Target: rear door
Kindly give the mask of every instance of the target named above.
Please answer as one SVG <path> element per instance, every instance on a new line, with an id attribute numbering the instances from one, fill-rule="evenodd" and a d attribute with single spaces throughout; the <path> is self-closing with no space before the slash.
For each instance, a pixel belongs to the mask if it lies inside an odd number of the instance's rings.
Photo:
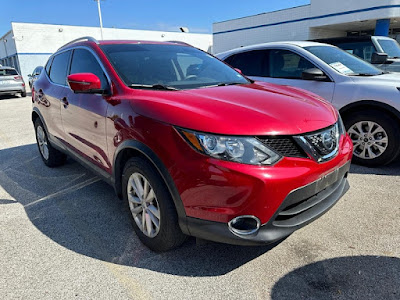
<path id="1" fill-rule="evenodd" d="M 300 55 L 290 50 L 280 49 L 270 49 L 268 52 L 267 64 L 268 70 L 268 81 L 272 83 L 297 87 L 310 91 L 321 96 L 328 101 L 332 101 L 335 85 L 333 81 L 328 82 L 308 80 L 302 79 L 302 72 L 307 69 L 318 68 L 312 62 Z"/>
<path id="2" fill-rule="evenodd" d="M 65 139 L 61 119 L 61 101 L 60 97 L 61 93 L 67 89 L 66 77 L 71 53 L 71 51 L 65 51 L 56 55 L 50 59 L 46 66 L 46 77 L 41 80 L 39 85 L 35 85 L 35 96 L 40 106 L 40 111 L 47 126 L 48 133 L 53 136 L 62 141 Z"/>
<path id="3" fill-rule="evenodd" d="M 72 90 L 68 88 L 61 93 L 61 100 L 63 104 L 61 110 L 62 122 L 68 146 L 74 151 L 96 165 L 107 171 L 111 171 L 111 166 L 110 161 L 107 156 L 107 151 L 105 121 L 107 109 L 109 104 L 101 94 L 75 94 Z M 92 51 L 86 48 L 78 48 L 73 51 L 69 74 L 84 73 L 92 73 L 99 77 L 102 85 L 102 89 L 109 90 L 109 81 L 100 62 Z"/>

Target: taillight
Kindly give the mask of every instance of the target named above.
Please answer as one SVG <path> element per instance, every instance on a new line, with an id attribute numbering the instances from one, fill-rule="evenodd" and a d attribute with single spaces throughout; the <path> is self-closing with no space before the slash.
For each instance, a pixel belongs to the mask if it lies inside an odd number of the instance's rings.
<path id="1" fill-rule="evenodd" d="M 23 80 L 23 77 L 21 76 L 14 76 L 14 79 L 18 81 L 19 80 Z"/>

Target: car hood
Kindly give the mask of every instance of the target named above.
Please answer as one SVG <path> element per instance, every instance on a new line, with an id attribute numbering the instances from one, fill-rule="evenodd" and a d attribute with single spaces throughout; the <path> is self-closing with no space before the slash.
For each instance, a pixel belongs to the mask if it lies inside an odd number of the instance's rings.
<path id="1" fill-rule="evenodd" d="M 390 72 L 400 72 L 400 59 L 391 59 L 389 60 L 393 62 L 389 64 L 377 65 L 379 68 Z"/>
<path id="2" fill-rule="evenodd" d="M 317 95 L 298 89 L 266 83 L 257 82 L 252 84 L 214 87 L 177 91 L 156 91 L 132 90 L 131 106 L 137 113 L 159 121 L 180 127 L 205 132 L 232 135 L 295 135 L 313 131 L 332 125 L 337 119 L 337 112 L 330 104 Z"/>
<path id="3" fill-rule="evenodd" d="M 379 75 L 373 76 L 350 76 L 352 80 L 356 83 L 363 83 L 368 85 L 369 86 L 379 85 L 380 86 L 387 86 L 396 87 L 400 86 L 400 73 L 388 73 L 386 74 Z"/>

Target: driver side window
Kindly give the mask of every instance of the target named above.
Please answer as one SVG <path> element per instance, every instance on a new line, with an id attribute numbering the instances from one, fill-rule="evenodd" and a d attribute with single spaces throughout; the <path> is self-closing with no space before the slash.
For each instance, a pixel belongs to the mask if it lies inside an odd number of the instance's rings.
<path id="1" fill-rule="evenodd" d="M 88 50 L 82 49 L 75 49 L 73 53 L 72 61 L 71 63 L 70 74 L 81 73 L 92 73 L 97 76 L 100 80 L 102 89 L 108 89 L 108 82 L 103 70 L 96 59 Z"/>

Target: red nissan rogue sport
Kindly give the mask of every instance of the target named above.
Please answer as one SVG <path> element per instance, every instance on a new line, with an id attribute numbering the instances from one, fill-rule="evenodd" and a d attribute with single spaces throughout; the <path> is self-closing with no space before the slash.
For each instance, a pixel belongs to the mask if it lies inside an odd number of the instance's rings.
<path id="1" fill-rule="evenodd" d="M 35 127 L 38 147 L 44 163 L 51 168 L 63 164 L 68 154 L 103 178 L 113 186 L 117 195 L 127 201 L 135 232 L 144 244 L 154 251 L 165 251 L 181 245 L 187 235 L 220 242 L 245 245 L 260 245 L 280 240 L 319 217 L 335 204 L 348 189 L 347 177 L 352 153 L 352 143 L 345 131 L 339 114 L 330 104 L 314 94 L 290 87 L 252 81 L 209 54 L 183 43 L 174 42 L 124 41 L 98 41 L 88 36 L 68 43 L 50 57 L 40 77 L 34 84 L 32 121 Z"/>

